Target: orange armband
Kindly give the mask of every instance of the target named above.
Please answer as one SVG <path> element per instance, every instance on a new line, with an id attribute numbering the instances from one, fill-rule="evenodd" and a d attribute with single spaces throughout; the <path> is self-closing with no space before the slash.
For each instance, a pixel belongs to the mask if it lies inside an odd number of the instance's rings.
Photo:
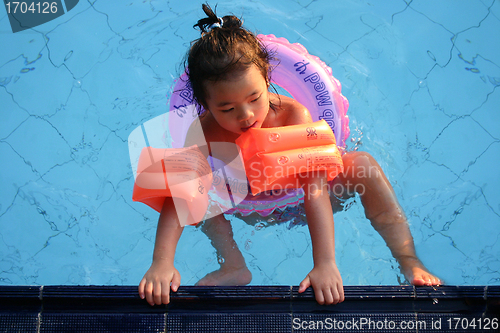
<path id="1" fill-rule="evenodd" d="M 288 188 L 300 188 L 299 177 L 305 178 L 310 173 L 314 171 L 327 171 L 327 177 L 329 181 L 334 179 L 343 169 L 342 157 L 336 145 L 334 133 L 324 119 L 313 123 L 271 128 L 250 129 L 239 137 L 236 141 L 242 152 L 245 165 L 245 171 L 250 185 L 251 193 L 255 195 L 266 190 L 282 190 Z"/>
<path id="2" fill-rule="evenodd" d="M 178 215 L 184 215 L 184 218 L 180 219 L 182 225 L 196 223 L 202 220 L 207 210 L 208 204 L 208 191 L 212 182 L 212 171 L 206 159 L 197 146 L 185 148 L 173 148 L 161 149 L 149 147 L 143 148 L 139 158 L 132 199 L 146 204 L 160 213 L 166 197 L 182 199 L 186 202 L 174 201 Z M 186 216 L 188 212 L 191 216 Z"/>

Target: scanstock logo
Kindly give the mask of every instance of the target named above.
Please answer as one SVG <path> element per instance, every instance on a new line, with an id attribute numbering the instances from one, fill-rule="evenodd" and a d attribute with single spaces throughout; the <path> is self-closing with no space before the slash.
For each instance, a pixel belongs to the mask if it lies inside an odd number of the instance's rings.
<path id="1" fill-rule="evenodd" d="M 35 27 L 55 19 L 56 18 L 63 15 L 72 9 L 78 4 L 79 0 L 65 0 L 45 1 L 41 0 L 37 1 L 16 1 L 4 0 L 4 3 L 11 26 L 13 33 L 21 31 Z"/>

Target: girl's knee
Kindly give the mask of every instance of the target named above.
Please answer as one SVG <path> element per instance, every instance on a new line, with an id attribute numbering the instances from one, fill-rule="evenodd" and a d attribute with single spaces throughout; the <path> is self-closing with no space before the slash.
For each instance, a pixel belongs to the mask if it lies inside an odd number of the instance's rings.
<path id="1" fill-rule="evenodd" d="M 373 156 L 368 153 L 364 152 L 352 152 L 346 153 L 343 157 L 344 169 L 343 176 L 351 181 L 356 183 L 365 181 L 372 178 L 381 176 L 382 171 L 379 165 L 373 157 Z"/>
<path id="2" fill-rule="evenodd" d="M 366 152 L 359 151 L 355 151 L 353 152 L 349 152 L 343 155 L 342 157 L 344 165 L 349 167 L 352 166 L 368 166 L 370 165 L 377 164 L 375 160 L 372 155 Z"/>
<path id="3" fill-rule="evenodd" d="M 351 152 L 343 155 L 344 171 L 336 178 L 332 184 L 331 192 L 333 191 L 336 197 L 346 199 L 355 195 L 356 193 L 363 197 L 364 195 L 377 190 L 383 185 L 387 183 L 387 180 L 380 166 L 373 157 L 373 156 L 365 152 Z"/>

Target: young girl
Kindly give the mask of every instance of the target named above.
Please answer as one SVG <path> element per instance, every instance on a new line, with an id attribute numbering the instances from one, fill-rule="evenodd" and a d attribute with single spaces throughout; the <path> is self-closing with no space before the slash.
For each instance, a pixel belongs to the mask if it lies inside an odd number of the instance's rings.
<path id="1" fill-rule="evenodd" d="M 244 132 L 250 128 L 266 128 L 311 123 L 312 119 L 308 110 L 295 100 L 269 92 L 269 61 L 271 56 L 261 45 L 254 35 L 242 27 L 241 21 L 234 16 L 217 17 L 207 4 L 202 6 L 207 16 L 194 25 L 202 30 L 202 36 L 190 48 L 187 60 L 187 70 L 194 97 L 201 112 L 199 119 L 208 145 L 204 152 L 206 156 L 211 153 L 210 142 L 234 142 Z M 367 217 L 386 242 L 406 278 L 414 285 L 437 285 L 441 281 L 429 272 L 417 258 L 406 218 L 398 202 L 391 186 L 377 162 L 369 154 L 362 152 L 352 152 L 343 154 L 344 171 L 331 184 L 327 183 L 326 173 L 316 173 L 303 179 L 304 207 L 313 247 L 314 267 L 300 284 L 299 292 L 303 292 L 312 285 L 318 304 L 335 304 L 344 301 L 342 280 L 335 261 L 335 249 L 333 212 L 341 209 L 341 201 L 355 195 L 354 189 L 362 189 L 359 194 Z M 175 249 L 183 229 L 179 223 L 172 199 L 167 197 L 159 218 L 152 264 L 139 284 L 139 295 L 152 305 L 169 303 L 170 289 L 175 292 L 180 284 L 180 274 L 174 266 Z M 252 277 L 232 236 L 231 225 L 222 214 L 204 221 L 202 228 L 224 260 L 220 269 L 207 275 L 199 281 L 197 285 L 247 285 Z M 185 147 L 203 142 L 190 131 L 187 135 Z M 327 190 L 333 186 L 337 195 L 342 187 L 341 197 L 331 196 Z M 231 161 L 237 152 L 228 152 L 224 159 Z"/>

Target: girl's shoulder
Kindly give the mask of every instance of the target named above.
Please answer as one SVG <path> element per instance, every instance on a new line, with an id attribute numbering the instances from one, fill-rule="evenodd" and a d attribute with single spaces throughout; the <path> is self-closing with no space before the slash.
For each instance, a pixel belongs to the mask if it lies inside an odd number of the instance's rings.
<path id="1" fill-rule="evenodd" d="M 308 109 L 300 103 L 294 99 L 290 97 L 282 95 L 271 94 L 270 98 L 272 107 L 271 107 L 274 112 L 274 117 L 268 127 L 273 127 L 295 125 L 299 124 L 312 123 L 312 118 Z"/>
<path id="2" fill-rule="evenodd" d="M 203 151 L 205 155 L 209 154 L 211 152 L 210 147 L 210 142 L 234 142 L 236 137 L 226 130 L 221 127 L 209 112 L 205 112 L 194 120 L 189 127 L 186 137 L 184 145 L 186 147 L 194 145 L 203 146 L 208 148 L 207 152 Z"/>
<path id="3" fill-rule="evenodd" d="M 208 111 L 194 119 L 189 128 L 186 136 L 186 140 L 185 147 L 194 144 L 198 144 L 203 141 L 213 141 L 214 137 L 213 137 L 216 132 L 211 131 L 210 129 L 213 128 L 212 117 L 210 117 Z"/>

